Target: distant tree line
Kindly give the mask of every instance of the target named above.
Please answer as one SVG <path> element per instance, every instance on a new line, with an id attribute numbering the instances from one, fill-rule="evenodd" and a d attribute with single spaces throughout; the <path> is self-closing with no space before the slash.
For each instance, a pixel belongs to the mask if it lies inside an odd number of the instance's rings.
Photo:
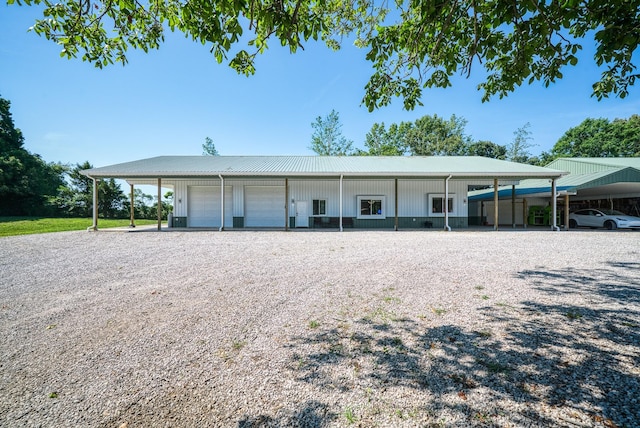
<path id="1" fill-rule="evenodd" d="M 560 157 L 633 157 L 640 156 L 640 115 L 633 115 L 628 119 L 587 119 L 577 126 L 568 130 L 558 141 L 550 151 L 535 155 L 531 154 L 533 136 L 528 122 L 514 132 L 513 141 L 506 146 L 483 140 L 474 140 L 465 130 L 467 122 L 464 118 L 453 115 L 447 120 L 436 115 L 431 116 L 427 115 L 412 122 L 403 122 L 386 127 L 384 123 L 375 123 L 365 137 L 364 149 L 353 148 L 353 142 L 342 135 L 338 112 L 333 111 L 324 118 L 318 117 L 312 125 L 313 131 L 310 149 L 319 155 L 426 156 L 479 156 L 543 166 Z"/>
<path id="2" fill-rule="evenodd" d="M 0 216 L 18 216 L 75 217 L 91 217 L 93 204 L 93 181 L 79 172 L 93 167 L 88 161 L 74 166 L 57 163 L 46 163 L 38 154 L 33 154 L 24 148 L 24 138 L 20 130 L 15 127 L 10 111 L 10 102 L 0 97 Z M 98 212 L 102 218 L 127 218 L 130 214 L 130 200 L 123 192 L 115 179 L 99 180 L 98 187 Z M 144 194 L 140 189 L 134 189 L 134 216 L 139 219 L 153 219 L 157 217 L 157 197 Z M 163 216 L 166 218 L 171 206 L 166 200 L 161 201 Z M 167 200 L 172 196 L 170 192 L 164 195 Z"/>
<path id="3" fill-rule="evenodd" d="M 402 156 L 437 156 L 474 155 L 544 166 L 557 157 L 640 157 L 640 115 L 633 115 L 627 119 L 586 119 L 579 125 L 568 130 L 549 151 L 536 156 L 531 154 L 532 138 L 528 123 L 515 131 L 513 141 L 505 146 L 488 141 L 475 140 L 465 132 L 467 121 L 463 118 L 453 115 L 448 119 L 427 115 L 413 122 L 403 122 L 387 126 L 383 123 L 375 123 L 365 137 L 363 149 L 353 147 L 353 142 L 342 135 L 339 115 L 334 109 L 327 117 L 318 117 L 314 123 L 310 149 L 319 155 Z M 60 163 L 49 163 L 24 148 L 24 138 L 20 130 L 15 127 L 10 111 L 10 102 L 0 97 L 0 216 L 43 216 L 92 217 L 93 181 L 80 172 L 94 167 L 87 161 L 73 166 Z M 104 218 L 127 218 L 130 214 L 130 196 L 125 195 L 116 179 L 98 181 L 98 214 Z M 139 219 L 154 219 L 157 215 L 158 197 L 145 194 L 139 189 L 134 189 L 134 216 Z M 167 192 L 160 202 L 163 217 L 166 218 L 171 208 L 172 192 Z M 204 155 L 219 155 L 213 142 L 208 136 L 202 146 Z"/>

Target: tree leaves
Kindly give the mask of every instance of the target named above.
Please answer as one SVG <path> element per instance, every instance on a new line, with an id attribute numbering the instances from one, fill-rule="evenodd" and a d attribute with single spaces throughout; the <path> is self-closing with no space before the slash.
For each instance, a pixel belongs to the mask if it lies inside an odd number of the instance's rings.
<path id="1" fill-rule="evenodd" d="M 145 50 L 158 48 L 164 40 L 165 26 L 207 46 L 218 62 L 229 61 L 229 65 L 240 73 L 248 76 L 255 73 L 254 58 L 268 49 L 268 40 L 274 39 L 294 53 L 309 40 L 323 40 L 330 49 L 339 49 L 345 37 L 351 38 L 356 46 L 367 50 L 366 57 L 374 68 L 361 102 L 371 111 L 386 105 L 401 97 L 406 110 L 421 104 L 424 88 L 451 86 L 451 77 L 458 74 L 468 76 L 476 69 L 487 78 L 478 85 L 483 101 L 506 96 L 524 83 L 549 85 L 563 78 L 563 68 L 577 65 L 582 39 L 592 38 L 596 46 L 594 62 L 603 69 L 600 80 L 593 84 L 593 95 L 599 99 L 613 95 L 625 98 L 639 76 L 632 58 L 640 42 L 640 1 L 566 0 L 555 2 L 516 2 L 500 0 L 418 0 L 376 3 L 372 0 L 151 0 L 148 4 L 134 0 L 63 0 L 57 3 L 47 0 L 9 0 L 7 4 L 43 5 L 43 18 L 36 21 L 32 31 L 60 44 L 62 57 L 73 58 L 78 56 L 100 68 L 116 62 L 126 64 L 128 47 Z"/>

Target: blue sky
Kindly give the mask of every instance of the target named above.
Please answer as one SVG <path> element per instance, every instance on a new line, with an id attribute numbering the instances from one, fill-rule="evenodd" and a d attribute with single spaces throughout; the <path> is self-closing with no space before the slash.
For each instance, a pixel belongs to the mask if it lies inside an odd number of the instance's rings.
<path id="1" fill-rule="evenodd" d="M 332 52 L 322 45 L 309 43 L 304 50 L 292 55 L 273 41 L 271 50 L 257 59 L 257 73 L 249 78 L 239 75 L 225 64 L 218 64 L 205 46 L 186 39 L 180 34 L 167 34 L 166 42 L 159 50 L 148 53 L 129 51 L 129 65 L 116 65 L 100 70 L 85 62 L 60 58 L 58 45 L 27 31 L 37 17 L 36 8 L 4 5 L 0 5 L 0 96 L 10 101 L 14 122 L 24 135 L 26 148 L 49 162 L 78 163 L 87 160 L 96 167 L 160 155 L 200 155 L 205 137 L 211 137 L 221 155 L 313 155 L 309 148 L 315 117 L 327 115 L 333 108 L 339 113 L 344 136 L 354 141 L 354 146 L 363 147 L 365 136 L 374 123 L 393 124 L 435 114 L 448 119 L 453 113 L 468 120 L 466 131 L 476 140 L 488 140 L 507 146 L 513 139 L 513 132 L 529 121 L 534 145 L 532 154 L 550 149 L 566 130 L 581 123 L 586 117 L 625 118 L 640 111 L 639 91 L 635 88 L 625 100 L 615 98 L 599 101 L 591 97 L 591 85 L 600 75 L 587 48 L 581 57 L 579 66 L 564 70 L 565 79 L 547 89 L 540 83 L 522 87 L 508 97 L 483 104 L 474 79 L 456 78 L 453 88 L 424 90 L 423 106 L 411 111 L 403 111 L 401 99 L 396 99 L 392 105 L 370 113 L 361 103 L 365 85 L 373 69 L 364 58 L 366 52 L 346 44 L 340 52 Z"/>

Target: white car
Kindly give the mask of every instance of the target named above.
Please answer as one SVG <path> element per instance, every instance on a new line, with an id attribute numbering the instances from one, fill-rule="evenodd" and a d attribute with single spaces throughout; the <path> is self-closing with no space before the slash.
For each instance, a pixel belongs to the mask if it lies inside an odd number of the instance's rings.
<path id="1" fill-rule="evenodd" d="M 569 216 L 569 228 L 584 227 L 598 228 L 603 227 L 612 230 L 618 228 L 623 228 L 640 229 L 640 217 L 630 216 L 619 211 L 607 209 L 584 209 L 573 212 Z"/>

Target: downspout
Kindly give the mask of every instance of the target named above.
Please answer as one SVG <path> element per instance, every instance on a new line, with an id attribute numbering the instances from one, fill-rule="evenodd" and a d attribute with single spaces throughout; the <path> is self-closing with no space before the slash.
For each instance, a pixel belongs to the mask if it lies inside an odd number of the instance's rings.
<path id="1" fill-rule="evenodd" d="M 498 179 L 494 177 L 494 229 L 495 231 L 499 230 L 499 200 Z"/>
<path id="2" fill-rule="evenodd" d="M 555 231 L 559 231 L 560 229 L 557 225 L 557 198 L 558 196 L 556 190 L 556 178 L 552 179 L 552 230 Z"/>
<path id="3" fill-rule="evenodd" d="M 93 222 L 92 226 L 88 227 L 87 231 L 93 230 L 91 231 L 97 231 L 98 229 L 98 187 L 96 178 L 90 177 L 93 181 Z"/>
<path id="4" fill-rule="evenodd" d="M 451 227 L 449 226 L 448 205 L 449 184 L 449 180 L 453 177 L 450 174 L 445 180 L 445 196 L 443 206 L 444 211 L 445 215 L 445 227 L 444 225 L 445 230 L 450 231 L 451 231 Z"/>
<path id="5" fill-rule="evenodd" d="M 398 180 L 399 179 L 395 178 L 395 190 L 394 188 L 395 196 L 395 205 L 394 209 L 395 213 L 394 228 L 395 231 L 398 231 L 398 221 L 399 223 L 398 216 Z"/>
<path id="6" fill-rule="evenodd" d="M 224 214 L 225 209 L 224 202 L 224 179 L 220 173 L 218 176 L 220 178 L 221 184 L 221 223 L 219 228 L 219 232 L 224 230 L 224 219 L 225 221 Z"/>
<path id="7" fill-rule="evenodd" d="M 343 230 L 343 174 L 340 175 L 339 190 L 339 197 L 340 201 L 339 202 L 339 229 L 341 233 Z"/>

